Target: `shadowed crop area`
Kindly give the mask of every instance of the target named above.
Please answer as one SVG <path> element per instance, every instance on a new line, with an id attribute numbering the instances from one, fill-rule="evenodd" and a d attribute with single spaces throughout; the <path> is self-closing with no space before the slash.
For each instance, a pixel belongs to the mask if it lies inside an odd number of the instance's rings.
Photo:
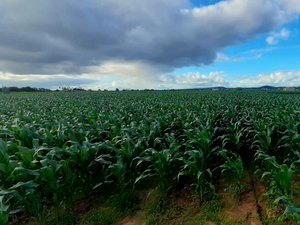
<path id="1" fill-rule="evenodd" d="M 300 220 L 300 199 L 299 194 L 300 176 L 300 96 L 297 92 L 245 91 L 125 91 L 22 93 L 0 94 L 0 224 L 82 224 L 86 225 L 133 224 L 139 225 L 162 224 L 295 224 Z"/>

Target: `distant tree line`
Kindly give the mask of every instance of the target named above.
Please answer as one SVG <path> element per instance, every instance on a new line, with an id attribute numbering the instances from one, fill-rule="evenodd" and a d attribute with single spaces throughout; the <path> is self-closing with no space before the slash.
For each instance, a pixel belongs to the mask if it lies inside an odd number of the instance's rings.
<path id="1" fill-rule="evenodd" d="M 0 93 L 21 92 L 61 92 L 86 92 L 86 91 L 90 92 L 95 91 L 95 90 L 80 88 L 82 87 L 59 87 L 58 89 L 54 90 L 43 88 L 37 88 L 28 86 L 24 87 L 13 87 L 15 86 L 9 87 L 5 87 L 5 86 L 1 88 L 0 89 Z M 142 89 L 144 90 L 136 89 L 122 89 L 122 91 L 154 91 L 154 89 Z M 109 91 L 106 89 L 102 89 L 104 90 L 99 89 L 96 91 Z M 118 87 L 114 91 L 118 92 L 121 91 Z"/>
<path id="2" fill-rule="evenodd" d="M 28 86 L 24 87 L 16 87 L 12 86 L 14 87 L 4 87 L 0 88 L 0 92 L 6 93 L 13 92 L 46 92 L 51 91 L 50 89 L 42 88 L 36 88 Z"/>
<path id="3" fill-rule="evenodd" d="M 118 92 L 121 91 L 125 92 L 130 91 L 144 91 L 148 92 L 151 91 L 155 91 L 155 89 L 122 89 L 116 88 L 115 90 L 99 89 L 98 90 L 86 89 L 79 87 L 70 87 L 62 86 L 55 90 L 53 90 L 45 88 L 37 88 L 28 86 L 24 87 L 17 87 L 13 86 L 11 87 L 7 87 L 3 86 L 2 89 L 0 86 L 0 93 L 21 92 L 90 92 L 99 91 L 97 92 L 105 91 L 103 92 L 110 91 L 114 91 Z M 239 87 L 237 88 L 215 87 L 202 88 L 182 89 L 166 89 L 163 91 L 181 91 L 190 90 L 199 91 L 204 90 L 219 91 L 234 90 L 238 91 L 249 90 L 272 91 L 296 92 L 300 92 L 300 87 L 285 87 L 264 86 L 260 87 L 244 88 Z"/>

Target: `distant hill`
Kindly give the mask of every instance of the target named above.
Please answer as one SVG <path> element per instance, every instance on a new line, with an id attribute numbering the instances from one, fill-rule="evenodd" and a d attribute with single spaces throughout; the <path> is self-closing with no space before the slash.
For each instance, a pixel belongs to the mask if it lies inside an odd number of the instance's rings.
<path id="1" fill-rule="evenodd" d="M 259 87 L 256 89 L 263 90 L 278 90 L 278 87 L 271 86 L 267 85 Z"/>
<path id="2" fill-rule="evenodd" d="M 246 90 L 253 90 L 270 91 L 285 91 L 289 92 L 300 91 L 300 87 L 284 87 L 286 86 L 281 87 L 277 87 L 269 85 L 263 85 L 265 86 L 257 87 L 243 87 L 227 88 L 222 86 L 218 87 L 210 87 L 202 88 L 186 89 L 189 90 L 209 90 L 216 91 L 233 90 L 241 91 Z"/>
<path id="3" fill-rule="evenodd" d="M 287 87 L 283 86 L 281 87 L 277 87 L 269 85 L 263 85 L 265 86 L 257 87 L 240 87 L 228 88 L 223 86 L 207 87 L 199 88 L 175 89 L 167 89 L 164 91 L 176 91 L 193 90 L 198 91 L 196 90 L 203 91 L 207 90 L 210 91 L 219 91 L 234 90 L 238 91 L 249 90 L 273 91 L 280 91 L 291 92 L 300 91 L 300 87 Z M 0 93 L 21 92 L 50 92 L 54 91 L 73 92 L 91 91 L 93 90 L 88 90 L 80 87 L 74 88 L 68 87 L 64 87 L 56 90 L 52 90 L 44 88 L 38 88 L 32 87 L 26 86 L 28 87 L 0 87 Z M 143 89 L 145 90 L 136 89 L 136 91 L 155 91 L 155 89 Z M 123 91 L 129 91 L 130 89 L 129 90 L 123 89 Z M 119 91 L 118 87 L 115 91 Z M 101 91 L 100 89 L 97 91 Z"/>

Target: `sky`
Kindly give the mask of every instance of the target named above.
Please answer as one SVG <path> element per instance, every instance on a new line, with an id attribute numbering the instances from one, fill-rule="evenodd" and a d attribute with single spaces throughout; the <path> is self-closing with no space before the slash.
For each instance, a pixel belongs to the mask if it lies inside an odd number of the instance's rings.
<path id="1" fill-rule="evenodd" d="M 89 89 L 178 89 L 222 86 L 229 87 L 256 87 L 265 85 L 282 86 L 300 86 L 300 0 L 134 0 L 87 0 L 83 1 L 63 0 L 0 0 L 0 86 L 28 86 L 55 89 L 65 87 L 77 87 Z"/>

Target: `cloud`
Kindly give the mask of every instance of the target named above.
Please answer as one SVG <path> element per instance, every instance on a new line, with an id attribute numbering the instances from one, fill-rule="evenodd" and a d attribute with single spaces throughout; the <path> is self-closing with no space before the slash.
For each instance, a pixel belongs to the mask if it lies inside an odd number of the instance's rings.
<path id="1" fill-rule="evenodd" d="M 98 66 L 91 66 L 85 69 L 89 72 L 84 74 L 79 77 L 82 77 L 97 80 L 91 87 L 96 87 L 102 89 L 113 89 L 117 88 L 124 89 L 141 89 L 152 88 L 157 89 L 159 80 L 158 75 L 164 71 L 168 71 L 168 68 L 164 67 L 158 67 L 157 65 L 153 65 L 139 61 L 127 62 L 123 60 L 120 61 L 108 61 Z"/>
<path id="2" fill-rule="evenodd" d="M 284 28 L 282 28 L 279 32 L 275 33 L 273 33 L 269 36 L 266 39 L 267 44 L 272 45 L 277 45 L 280 40 L 284 40 L 288 39 L 290 35 L 290 31 L 288 29 Z"/>
<path id="3" fill-rule="evenodd" d="M 268 74 L 260 74 L 256 76 L 246 78 L 242 78 L 233 82 L 231 82 L 231 86 L 234 87 L 257 87 L 266 85 L 281 86 L 300 86 L 300 71 L 286 71 L 288 72 L 278 71 L 280 72 L 275 72 Z"/>
<path id="4" fill-rule="evenodd" d="M 261 58 L 262 54 L 256 54 L 258 53 L 254 54 L 254 53 L 249 56 L 248 55 L 246 56 L 229 56 L 223 53 L 217 53 L 216 60 L 218 62 L 239 62 L 243 61 L 256 60 Z"/>
<path id="5" fill-rule="evenodd" d="M 208 74 L 195 73 L 172 75 L 166 75 L 160 77 L 161 85 L 160 87 L 165 89 L 174 88 L 182 89 L 187 88 L 194 88 L 215 87 L 219 86 L 232 87 L 258 87 L 266 85 L 277 86 L 289 86 L 293 87 L 296 86 L 300 86 L 300 71 L 280 71 L 267 74 L 261 74 L 254 76 L 245 76 L 235 80 L 229 79 L 227 75 L 222 72 L 212 72 Z"/>
<path id="6" fill-rule="evenodd" d="M 221 72 L 212 72 L 208 74 L 194 73 L 193 73 L 174 75 L 164 75 L 160 77 L 159 87 L 162 89 L 170 89 L 175 88 L 175 89 L 196 88 L 212 87 L 217 86 L 228 86 L 228 84 L 223 73 Z"/>
<path id="7" fill-rule="evenodd" d="M 76 76 L 59 74 L 55 75 L 47 75 L 43 74 L 27 75 L 7 73 L 0 72 L 0 82 L 1 86 L 12 86 L 23 87 L 28 86 L 42 88 L 56 89 L 60 87 L 84 87 L 88 88 L 90 84 L 92 84 L 97 81 L 97 80 L 82 76 Z"/>
<path id="8" fill-rule="evenodd" d="M 3 86 L 16 86 L 20 87 L 25 86 L 41 87 L 45 88 L 56 89 L 60 87 L 82 87 L 88 89 L 113 89 L 117 88 L 124 89 L 135 89 L 158 88 L 159 79 L 157 74 L 165 70 L 163 67 L 152 66 L 138 61 L 129 63 L 124 61 L 107 61 L 98 66 L 89 66 L 84 68 L 84 73 L 75 76 L 71 74 L 43 74 L 27 75 L 8 73 L 0 72 L 0 84 Z"/>
<path id="9" fill-rule="evenodd" d="M 194 73 L 180 74 L 166 74 L 157 76 L 157 67 L 146 64 L 139 62 L 128 63 L 121 61 L 111 61 L 97 67 L 92 67 L 88 68 L 89 72 L 77 76 L 67 75 L 27 75 L 27 76 L 8 73 L 0 73 L 0 83 L 4 86 L 16 86 L 20 87 L 24 86 L 41 87 L 53 89 L 56 89 L 60 87 L 81 87 L 87 89 L 104 89 L 113 90 L 117 88 L 122 89 L 175 89 L 196 88 L 216 86 L 228 86 L 229 84 L 225 79 L 225 75 L 221 72 L 212 72 L 208 74 L 202 74 L 198 72 Z"/>
<path id="10" fill-rule="evenodd" d="M 261 74 L 254 76 L 241 76 L 237 79 L 233 80 L 222 71 L 218 71 L 205 74 L 199 72 L 178 74 L 167 74 L 156 76 L 155 74 L 157 67 L 150 67 L 146 64 L 138 62 L 130 64 L 123 62 L 107 62 L 106 64 L 96 68 L 90 68 L 90 72 L 76 76 L 68 75 L 19 75 L 8 73 L 0 73 L 0 83 L 4 86 L 15 86 L 22 87 L 26 86 L 39 87 L 54 89 L 61 87 L 79 87 L 87 89 L 104 89 L 113 90 L 117 88 L 122 89 L 186 89 L 195 88 L 216 87 L 220 86 L 229 87 L 258 87 L 266 85 L 279 86 L 300 86 L 300 71 L 280 71 L 267 74 Z"/>
<path id="11" fill-rule="evenodd" d="M 154 0 L 150 1 L 142 0 L 87 0 L 83 1 L 63 0 L 39 0 L 1 0 L 0 5 L 0 67 L 2 72 L 18 74 L 66 74 L 72 76 L 80 76 L 89 73 L 89 69 L 94 66 L 102 66 L 110 62 L 122 61 L 131 64 L 139 62 L 150 67 L 156 67 L 155 72 L 162 74 L 167 68 L 170 72 L 175 68 L 192 65 L 200 66 L 212 63 L 223 48 L 241 43 L 268 32 L 296 18 L 300 11 L 298 0 L 230 0 L 224 1 L 208 6 L 192 7 L 188 0 Z"/>

